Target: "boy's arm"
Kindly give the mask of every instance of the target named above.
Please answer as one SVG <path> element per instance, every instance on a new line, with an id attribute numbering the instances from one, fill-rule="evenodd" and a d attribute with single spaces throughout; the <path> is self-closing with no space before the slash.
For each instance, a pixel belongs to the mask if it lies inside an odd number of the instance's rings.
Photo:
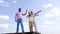
<path id="1" fill-rule="evenodd" d="M 25 13 L 26 14 L 22 14 L 24 17 L 27 13 L 27 9 Z"/>
<path id="2" fill-rule="evenodd" d="M 16 16 L 18 15 L 15 15 L 15 23 L 16 21 Z"/>
<path id="3" fill-rule="evenodd" d="M 35 15 L 42 11 L 42 10 L 39 11 L 34 14 Z"/>
<path id="4" fill-rule="evenodd" d="M 41 12 L 41 10 L 37 12 L 33 15 L 35 16 L 33 17 L 38 16 L 40 15 L 36 15 L 40 12 Z"/>

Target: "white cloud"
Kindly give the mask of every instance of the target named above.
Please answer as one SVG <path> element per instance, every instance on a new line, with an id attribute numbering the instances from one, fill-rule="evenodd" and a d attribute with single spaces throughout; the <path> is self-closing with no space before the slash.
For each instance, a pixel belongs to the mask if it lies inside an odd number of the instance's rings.
<path id="1" fill-rule="evenodd" d="M 49 13 L 45 13 L 45 17 L 52 17 L 54 16 Z"/>
<path id="2" fill-rule="evenodd" d="M 47 26 L 54 23 L 50 22 L 52 21 L 45 20 L 44 19 L 42 27 L 45 28 L 49 27 Z"/>
<path id="3" fill-rule="evenodd" d="M 45 21 L 42 23 L 47 24 L 51 24 L 51 22 L 47 20 L 43 20 Z"/>
<path id="4" fill-rule="evenodd" d="M 2 6 L 9 7 L 9 3 L 3 0 L 0 0 L 0 6 Z"/>
<path id="5" fill-rule="evenodd" d="M 46 13 L 45 12 L 45 17 L 49 17 L 60 16 L 60 9 L 58 8 L 53 8 L 50 12 Z"/>
<path id="6" fill-rule="evenodd" d="M 60 15 L 60 9 L 58 8 L 53 8 L 50 12 L 51 15 L 58 16 Z"/>
<path id="7" fill-rule="evenodd" d="M 13 3 L 17 3 L 17 0 L 13 0 Z"/>
<path id="8" fill-rule="evenodd" d="M 2 0 L 0 0 L 0 3 L 4 3 L 4 1 Z"/>
<path id="9" fill-rule="evenodd" d="M 4 28 L 8 28 L 9 24 L 0 24 L 0 29 L 1 27 Z"/>
<path id="10" fill-rule="evenodd" d="M 1 15 L 0 18 L 1 19 L 9 20 L 10 19 L 9 16 L 5 15 Z"/>
<path id="11" fill-rule="evenodd" d="M 46 28 L 47 28 L 47 25 L 44 25 L 41 27 Z"/>
<path id="12" fill-rule="evenodd" d="M 44 8 L 53 7 L 53 5 L 54 4 L 50 3 L 46 5 L 44 5 Z"/>
<path id="13" fill-rule="evenodd" d="M 11 29 L 10 26 L 14 26 L 10 24 L 0 24 L 0 33 L 9 33 L 9 30 Z M 10 28 L 10 29 L 9 28 Z M 13 30 L 13 29 L 12 30 Z"/>
<path id="14" fill-rule="evenodd" d="M 57 21 L 53 19 L 53 21 L 50 20 L 50 17 L 54 18 L 54 17 L 59 17 L 60 16 L 60 8 L 52 8 L 50 11 L 45 13 L 45 19 L 42 20 L 45 20 L 43 21 L 43 25 L 42 26 L 46 30 L 44 31 L 45 32 L 44 34 L 46 33 L 46 34 L 57 34 L 57 33 L 60 34 L 59 32 L 60 30 L 59 29 L 60 27 L 56 25 L 60 23 L 55 23 Z M 48 20 L 46 20 L 47 18 Z M 55 30 L 58 29 L 58 30 Z M 50 21 L 49 20 L 50 20 Z M 57 26 L 57 27 L 56 26 Z M 59 28 L 58 27 L 59 27 Z M 56 32 L 57 31 L 57 32 Z M 47 32 L 47 33 L 46 32 Z"/>

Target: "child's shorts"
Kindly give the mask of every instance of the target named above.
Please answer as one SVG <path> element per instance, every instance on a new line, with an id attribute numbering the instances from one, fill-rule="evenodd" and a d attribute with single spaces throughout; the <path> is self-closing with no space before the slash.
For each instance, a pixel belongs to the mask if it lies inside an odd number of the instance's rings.
<path id="1" fill-rule="evenodd" d="M 29 27 L 33 27 L 34 25 L 33 21 L 30 21 L 29 23 Z"/>

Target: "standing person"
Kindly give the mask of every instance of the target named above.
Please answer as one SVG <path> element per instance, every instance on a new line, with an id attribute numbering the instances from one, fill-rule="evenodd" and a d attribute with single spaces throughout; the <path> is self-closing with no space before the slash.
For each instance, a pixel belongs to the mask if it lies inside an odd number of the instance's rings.
<path id="1" fill-rule="evenodd" d="M 29 24 L 30 32 L 33 32 L 33 26 L 35 26 L 35 30 L 37 33 L 36 25 L 34 19 L 35 16 L 39 16 L 37 15 L 40 11 L 41 13 L 41 10 L 39 11 L 34 14 L 33 13 L 32 11 L 28 12 L 27 18 L 29 18 Z"/>
<path id="2" fill-rule="evenodd" d="M 19 8 L 18 11 L 15 16 L 15 20 L 17 23 L 17 28 L 16 33 L 18 33 L 19 29 L 19 24 L 21 24 L 21 28 L 23 33 L 24 33 L 24 31 L 22 19 L 22 14 L 23 16 L 26 15 L 27 12 L 27 10 L 25 14 L 23 14 L 22 13 L 21 8 Z"/>

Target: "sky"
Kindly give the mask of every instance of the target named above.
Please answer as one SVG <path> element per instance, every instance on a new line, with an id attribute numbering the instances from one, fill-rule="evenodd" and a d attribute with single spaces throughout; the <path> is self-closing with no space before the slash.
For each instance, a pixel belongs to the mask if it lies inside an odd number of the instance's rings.
<path id="1" fill-rule="evenodd" d="M 60 3 L 60 0 L 0 0 L 0 33 L 13 33 L 16 32 L 16 23 L 14 18 L 15 18 L 15 14 L 18 11 L 18 8 L 22 8 L 22 13 L 25 13 L 26 12 L 26 9 L 31 10 L 35 13 L 36 13 L 37 11 L 42 10 L 42 12 L 40 12 L 38 15 L 40 15 L 35 17 L 35 22 L 37 27 L 37 29 L 39 33 L 42 33 L 42 34 L 60 34 L 60 21 L 59 20 L 60 20 L 60 4 L 59 3 Z M 24 30 L 25 32 L 29 32 L 29 23 L 28 22 L 29 22 L 28 18 L 26 18 L 27 15 L 22 17 L 23 21 Z M 19 27 L 19 32 L 23 32 L 21 31 L 21 26 Z M 34 28 L 33 29 L 34 29 Z M 35 31 L 35 30 L 34 31 Z"/>

